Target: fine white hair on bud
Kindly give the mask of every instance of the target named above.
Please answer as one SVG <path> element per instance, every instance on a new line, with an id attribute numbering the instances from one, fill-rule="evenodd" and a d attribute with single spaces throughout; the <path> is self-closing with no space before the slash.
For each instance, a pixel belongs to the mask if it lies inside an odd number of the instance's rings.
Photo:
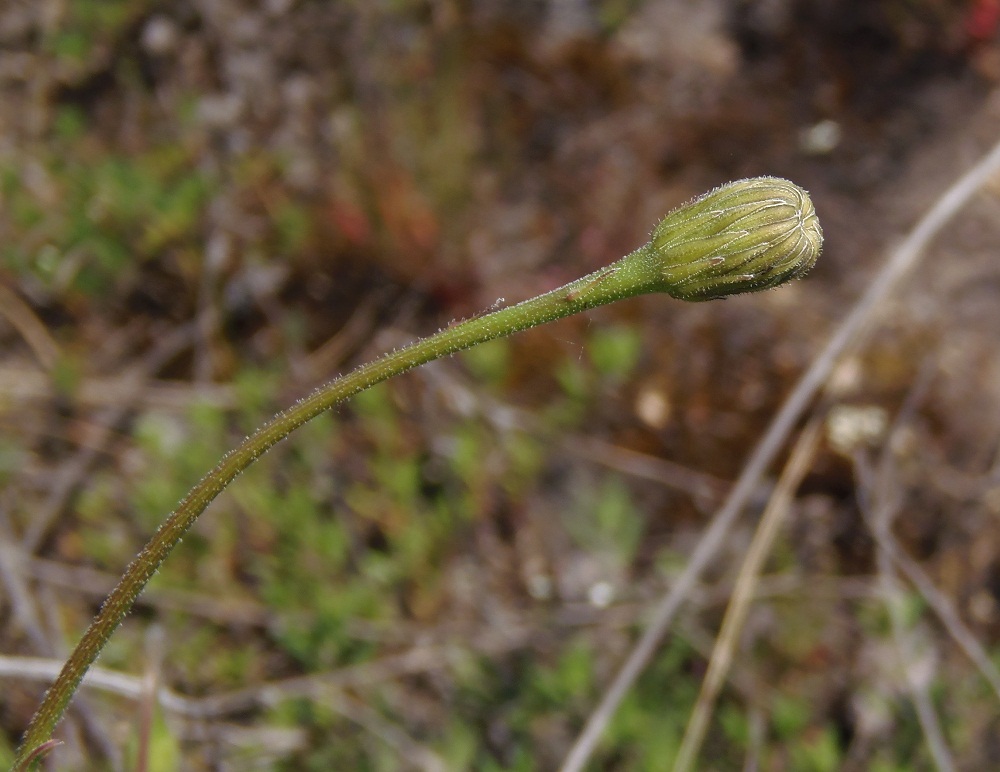
<path id="1" fill-rule="evenodd" d="M 691 301 L 701 301 L 770 288 L 803 275 L 814 265 L 821 251 L 824 236 L 812 202 L 805 190 L 790 181 L 774 177 L 757 177 L 727 183 L 672 211 L 655 227 L 648 247 L 663 280 L 661 289 L 676 298 Z"/>

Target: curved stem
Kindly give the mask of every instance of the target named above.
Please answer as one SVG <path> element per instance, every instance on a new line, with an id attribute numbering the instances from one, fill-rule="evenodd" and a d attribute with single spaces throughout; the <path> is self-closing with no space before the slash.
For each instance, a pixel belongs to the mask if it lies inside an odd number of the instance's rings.
<path id="1" fill-rule="evenodd" d="M 226 456 L 185 496 L 130 565 L 67 660 L 33 718 L 17 752 L 14 770 L 26 770 L 49 748 L 48 740 L 85 674 L 154 573 L 208 505 L 257 458 L 310 419 L 361 391 L 420 365 L 482 343 L 620 299 L 651 292 L 664 292 L 685 300 L 704 300 L 773 287 L 808 270 L 819 255 L 823 235 L 807 192 L 792 183 L 777 178 L 763 177 L 727 183 L 671 212 L 660 222 L 646 245 L 609 266 L 555 290 L 507 308 L 464 321 L 386 355 L 324 385 L 291 408 L 273 417 Z"/>
<path id="2" fill-rule="evenodd" d="M 560 288 L 521 303 L 456 324 L 362 366 L 326 384 L 295 405 L 273 417 L 226 456 L 192 488 L 131 563 L 49 688 L 23 739 L 15 761 L 15 769 L 25 768 L 33 757 L 33 751 L 47 741 L 83 677 L 151 577 L 208 505 L 238 476 L 262 454 L 318 414 L 376 384 L 428 362 L 482 343 L 619 299 L 651 291 L 655 282 L 648 251 L 644 247 L 611 265 Z"/>

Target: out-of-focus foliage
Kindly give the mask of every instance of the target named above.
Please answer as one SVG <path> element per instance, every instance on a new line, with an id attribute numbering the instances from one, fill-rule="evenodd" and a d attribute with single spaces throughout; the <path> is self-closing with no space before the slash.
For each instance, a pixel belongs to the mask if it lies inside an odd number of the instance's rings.
<path id="1" fill-rule="evenodd" d="M 79 0 L 63 3 L 11 2 L 0 8 L 0 280 L 24 306 L 3 300 L 0 348 L 0 541 L 25 544 L 21 572 L 36 622 L 0 583 L 0 652 L 51 657 L 73 644 L 112 581 L 186 489 L 254 426 L 325 378 L 455 319 L 554 287 L 638 246 L 664 211 L 724 180 L 763 172 L 791 177 L 811 190 L 830 244 L 813 277 L 775 293 L 694 307 L 659 299 L 631 302 L 480 348 L 377 388 L 308 425 L 266 456 L 216 502 L 166 564 L 99 664 L 138 676 L 153 668 L 163 686 L 218 709 L 195 718 L 167 708 L 145 725 L 132 701 L 91 691 L 87 711 L 133 767 L 144 727 L 161 768 L 398 769 L 440 760 L 446 769 L 555 769 L 627 654 L 650 606 L 664 591 L 783 396 L 864 284 L 885 239 L 900 232 L 970 155 L 953 117 L 974 114 L 997 78 L 998 48 L 980 3 L 625 0 L 594 2 L 358 2 L 187 0 L 171 3 Z M 704 768 L 802 770 L 923 768 L 930 759 L 897 662 L 855 471 L 884 451 L 885 433 L 874 432 L 848 457 L 831 435 L 796 501 L 791 527 L 773 555 L 703 756 Z M 934 268 L 890 314 L 875 341 L 845 367 L 828 399 L 889 423 L 925 366 L 931 383 L 898 444 L 895 486 L 906 505 L 896 533 L 995 657 L 999 633 L 995 461 L 997 364 L 994 201 L 957 228 Z M 660 770 L 678 747 L 749 528 L 744 525 L 610 725 L 593 769 Z M 909 631 L 926 643 L 928 680 L 956 758 L 972 769 L 996 759 L 996 699 L 911 589 L 901 601 Z M 6 761 L 41 692 L 38 683 L 2 676 L 0 764 Z M 107 769 L 98 737 L 70 732 L 56 766 Z M 162 662 L 152 649 L 150 629 L 164 632 Z"/>

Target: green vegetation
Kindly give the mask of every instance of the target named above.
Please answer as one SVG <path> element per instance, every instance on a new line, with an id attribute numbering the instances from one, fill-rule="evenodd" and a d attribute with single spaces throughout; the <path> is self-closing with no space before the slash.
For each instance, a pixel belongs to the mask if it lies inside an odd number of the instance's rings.
<path id="1" fill-rule="evenodd" d="M 719 126 L 742 108 L 711 118 L 703 148 L 697 115 L 667 126 L 673 102 L 650 114 L 648 94 L 669 94 L 669 84 L 650 80 L 641 44 L 623 54 L 607 41 L 632 36 L 643 2 L 611 0 L 593 4 L 597 26 L 563 47 L 527 47 L 509 23 L 471 25 L 423 2 L 265 4 L 288 9 L 244 27 L 140 0 L 80 0 L 24 44 L 46 81 L 13 88 L 5 109 L 12 144 L 0 144 L 0 276 L 50 334 L 56 357 L 47 361 L 4 317 L 0 447 L 2 525 L 25 534 L 79 459 L 94 451 L 22 569 L 55 651 L 72 648 L 116 576 L 192 484 L 274 412 L 333 374 L 491 304 L 497 295 L 537 291 L 628 247 L 650 226 L 648 209 L 736 168 Z M 144 720 L 135 700 L 88 689 L 92 714 L 131 768 L 171 769 L 221 763 L 235 768 L 396 770 L 431 753 L 448 769 L 541 770 L 557 768 L 636 638 L 652 602 L 674 579 L 709 512 L 696 475 L 730 479 L 768 414 L 829 322 L 815 298 L 789 295 L 691 307 L 663 300 L 601 311 L 511 340 L 496 340 L 367 391 L 309 421 L 240 476 L 157 572 L 138 606 L 102 651 L 100 666 L 139 678 L 154 664 L 150 634 L 165 631 L 160 683 L 190 700 L 243 696 L 234 709 L 190 719 L 169 705 Z M 900 772 L 929 766 L 923 729 L 904 696 L 883 601 L 828 586 L 872 571 L 842 459 L 826 456 L 804 495 L 822 500 L 775 551 L 748 642 L 718 704 L 701 759 L 705 769 L 739 769 L 751 754 L 764 770 L 835 770 L 859 753 L 872 770 Z M 720 566 L 617 711 L 590 766 L 596 770 L 660 770 L 675 755 L 697 694 L 727 585 L 728 566 Z M 944 647 L 930 690 L 956 754 L 972 756 L 990 732 L 991 692 Z M 40 684 L 6 676 L 0 691 L 0 766 L 10 765 Z M 618 449 L 675 462 L 693 473 L 690 490 L 631 474 Z M 292 43 L 273 57 L 278 79 L 239 83 L 239 57 L 279 44 L 253 38 L 278 28 Z M 13 621 L 0 635 L 3 655 L 39 654 L 3 585 L 0 607 Z M 179 347 L 133 394 L 129 379 L 163 340 L 182 333 Z M 901 364 L 885 376 L 894 396 L 917 358 L 889 338 L 884 346 Z M 921 595 L 902 598 L 904 623 L 919 628 L 930 616 Z M 915 522 L 914 544 L 938 540 L 933 524 Z M 157 19 L 173 25 L 155 46 L 145 36 Z M 750 126 L 762 136 L 795 137 L 794 130 Z M 690 154 L 700 171 L 677 171 L 677 154 Z M 94 771 L 108 766 L 83 732 Z M 208 109 L 236 94 L 232 115 Z M 369 28 L 349 17 L 370 6 Z M 650 394 L 663 412 L 639 410 Z M 953 554 L 940 575 L 955 577 Z"/>
<path id="2" fill-rule="evenodd" d="M 261 455 L 305 423 L 347 399 L 422 364 L 572 314 L 645 293 L 664 293 L 700 301 L 774 286 L 804 273 L 817 261 L 823 238 L 808 194 L 786 180 L 763 177 L 727 183 L 671 212 L 657 227 L 650 242 L 611 265 L 537 297 L 463 321 L 377 359 L 331 381 L 259 427 L 215 465 L 177 505 L 123 575 L 46 694 L 23 740 L 16 767 L 26 768 L 48 740 L 83 677 L 148 582 L 208 505 Z M 372 465 L 377 487 L 397 499 L 397 516 L 383 524 L 385 501 L 372 508 L 367 494 L 352 502 L 362 518 L 378 522 L 378 534 L 386 550 L 368 550 L 360 562 L 363 573 L 384 584 L 404 576 L 419 581 L 416 565 L 432 551 L 436 521 L 442 523 L 441 533 L 449 533 L 449 523 L 430 514 L 415 537 L 397 539 L 398 521 L 405 520 L 405 506 L 419 489 L 417 470 L 396 454 L 383 466 L 377 456 Z M 280 601 L 291 602 L 285 591 L 290 584 L 297 595 L 305 596 L 319 623 L 284 642 L 300 659 L 320 641 L 329 642 L 340 618 L 363 619 L 378 600 L 368 593 L 324 595 L 315 582 L 325 562 L 342 556 L 342 539 L 312 532 L 308 525 L 319 518 L 314 497 L 304 493 L 272 502 L 302 530 L 334 548 L 313 566 L 308 560 L 310 583 L 299 587 L 285 577 L 274 583 L 282 587 Z M 619 530 L 625 514 L 620 495 L 601 498 L 595 516 L 601 530 Z M 303 662 L 312 667 L 351 657 L 333 647 L 329 659 Z M 627 558 L 637 545 L 637 530 L 628 528 Z M 323 598 L 335 597 L 330 618 L 323 611 Z M 376 426 L 387 417 L 380 409 L 372 419 Z M 295 544 L 293 551 L 301 561 L 304 544 Z M 381 551 L 398 556 L 394 561 L 385 560 Z M 163 486 L 154 486 L 154 501 Z"/>

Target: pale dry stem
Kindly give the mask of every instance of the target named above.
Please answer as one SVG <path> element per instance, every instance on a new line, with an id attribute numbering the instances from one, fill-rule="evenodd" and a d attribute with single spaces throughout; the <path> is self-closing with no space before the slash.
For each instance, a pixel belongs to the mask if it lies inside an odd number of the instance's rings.
<path id="1" fill-rule="evenodd" d="M 690 717 L 674 767 L 675 772 L 686 772 L 694 767 L 716 699 L 727 677 L 751 602 L 754 597 L 763 565 L 790 510 L 796 490 L 809 470 L 821 438 L 821 421 L 814 418 L 801 434 L 768 503 L 737 576 L 730 602 L 726 611 L 699 695 Z"/>

